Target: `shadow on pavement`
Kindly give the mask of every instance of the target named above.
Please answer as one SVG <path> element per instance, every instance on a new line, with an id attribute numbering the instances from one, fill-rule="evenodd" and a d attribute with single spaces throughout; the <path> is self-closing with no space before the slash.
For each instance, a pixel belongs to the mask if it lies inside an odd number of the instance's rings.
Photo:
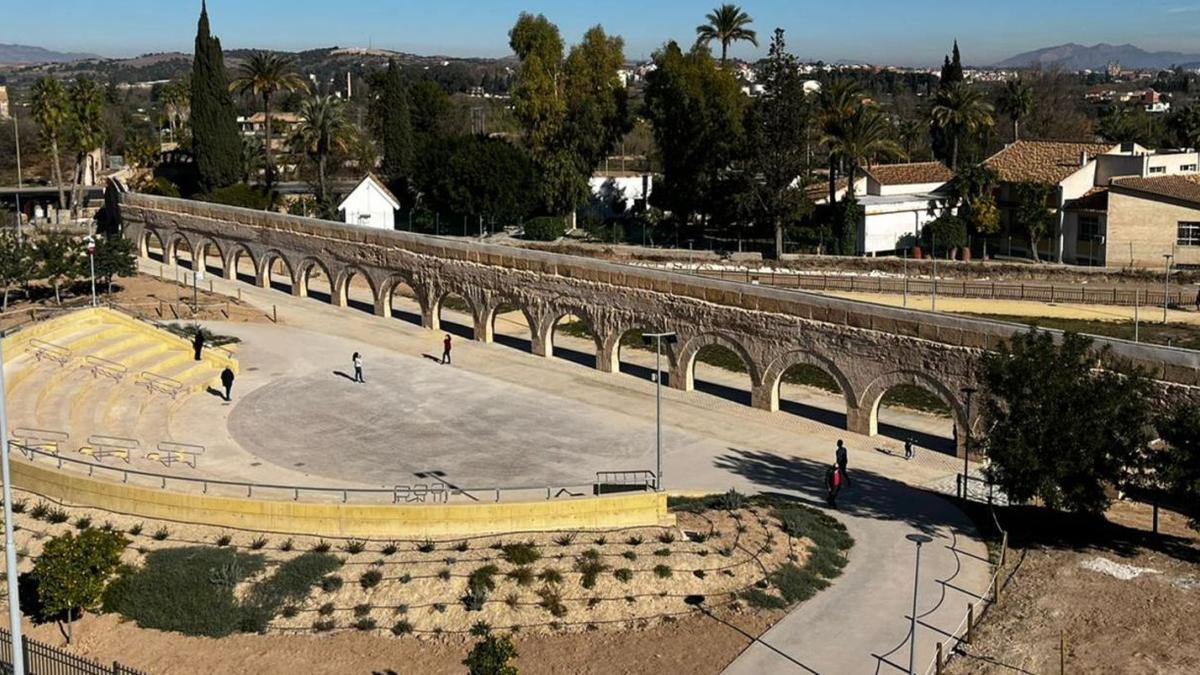
<path id="1" fill-rule="evenodd" d="M 919 448 L 931 450 L 951 456 L 957 456 L 957 450 L 953 439 L 933 434 L 917 431 L 895 425 L 879 422 L 878 431 L 880 435 L 903 442 L 910 437 Z"/>
<path id="2" fill-rule="evenodd" d="M 556 347 L 553 348 L 553 356 L 573 363 L 593 369 L 596 367 L 596 357 L 594 353 L 588 353 L 566 348 Z"/>
<path id="3" fill-rule="evenodd" d="M 781 398 L 780 403 L 780 411 L 815 421 L 822 424 L 840 429 L 847 429 L 847 417 L 845 412 L 835 411 Z"/>

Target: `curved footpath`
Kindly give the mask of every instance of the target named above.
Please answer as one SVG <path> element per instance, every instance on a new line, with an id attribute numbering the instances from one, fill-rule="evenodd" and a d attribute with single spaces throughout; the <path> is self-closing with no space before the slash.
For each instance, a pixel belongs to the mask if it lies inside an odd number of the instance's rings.
<path id="1" fill-rule="evenodd" d="M 958 459 L 925 451 L 910 463 L 897 456 L 897 441 L 862 437 L 786 413 L 769 413 L 705 394 L 664 391 L 665 481 L 672 490 L 777 492 L 797 495 L 822 509 L 823 478 L 836 440 L 844 437 L 850 450 L 851 481 L 835 513 L 856 540 L 848 567 L 832 586 L 797 608 L 728 666 L 727 673 L 878 673 L 907 671 L 909 620 L 913 599 L 915 547 L 905 536 L 920 531 L 935 538 L 922 549 L 915 669 L 922 674 L 934 655 L 935 643 L 959 626 L 968 605 L 982 594 L 990 577 L 986 548 L 952 500 L 916 488 L 943 483 L 962 467 Z M 367 455 L 297 466 L 299 458 L 270 454 L 263 437 L 253 438 L 238 395 L 269 414 L 282 409 L 270 400 L 268 378 L 305 378 L 347 369 L 350 348 L 367 356 L 367 374 L 393 379 L 375 394 L 412 400 L 427 393 L 457 406 L 457 390 L 502 405 L 515 399 L 511 420 L 502 416 L 479 422 L 472 429 L 497 428 L 507 447 L 523 434 L 516 427 L 539 406 L 566 428 L 554 453 L 538 453 L 545 443 L 530 447 L 524 461 L 539 465 L 542 478 L 563 477 L 568 469 L 591 471 L 595 466 L 574 467 L 586 453 L 587 428 L 572 429 L 576 418 L 608 424 L 599 447 L 613 448 L 603 461 L 620 469 L 653 467 L 654 385 L 643 378 L 597 372 L 563 359 L 541 359 L 500 344 L 483 345 L 456 338 L 454 369 L 444 369 L 425 355 L 440 354 L 441 335 L 410 324 L 217 278 L 214 290 L 232 295 L 240 285 L 243 299 L 268 313 L 277 305 L 281 326 L 230 324 L 212 326 L 248 338 L 241 352 L 245 388 L 235 384 L 235 406 L 228 408 L 216 397 L 199 396 L 173 424 L 206 423 L 238 441 L 219 467 L 220 472 L 286 473 L 329 482 L 372 482 Z M 361 405 L 391 407 L 390 399 L 367 397 Z M 425 424 L 447 424 L 424 407 Z M 469 456 L 457 456 L 449 463 L 470 468 Z M 143 271 L 156 274 L 159 264 L 142 261 Z M 284 386 L 277 396 L 294 396 L 297 388 Z M 463 443 L 479 442 L 451 428 Z"/>

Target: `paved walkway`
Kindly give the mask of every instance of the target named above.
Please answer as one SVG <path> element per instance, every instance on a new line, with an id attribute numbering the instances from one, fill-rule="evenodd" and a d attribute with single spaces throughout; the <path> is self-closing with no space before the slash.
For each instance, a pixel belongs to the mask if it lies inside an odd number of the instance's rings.
<path id="1" fill-rule="evenodd" d="M 953 313 L 982 314 L 1055 318 L 1133 323 L 1136 308 L 1105 305 L 1086 305 L 993 299 L 962 298 L 939 296 L 936 302 L 938 311 Z M 831 292 L 827 295 L 898 307 L 905 305 L 904 295 L 879 294 L 858 292 Z M 1168 322 L 1200 326 L 1200 311 L 1172 309 L 1168 313 Z M 1154 306 L 1142 306 L 1136 310 L 1144 324 L 1162 323 L 1162 305 Z M 913 309 L 930 310 L 933 300 L 931 296 L 909 295 L 906 306 Z"/>
<path id="2" fill-rule="evenodd" d="M 242 373 L 231 408 L 215 397 L 194 397 L 173 433 L 221 429 L 232 445 L 222 471 L 302 475 L 308 480 L 382 483 L 418 467 L 402 436 L 408 419 L 434 429 L 409 429 L 428 448 L 443 448 L 437 430 L 473 450 L 455 449 L 436 469 L 461 472 L 462 477 L 498 471 L 496 461 L 510 460 L 515 447 L 532 474 L 548 477 L 592 471 L 599 461 L 621 463 L 620 469 L 653 467 L 654 385 L 644 377 L 602 373 L 564 359 L 541 359 L 508 346 L 456 340 L 454 367 L 441 367 L 424 356 L 439 354 L 442 336 L 406 322 L 216 279 L 215 291 L 232 294 L 240 287 L 245 300 L 269 313 L 277 305 L 281 326 L 258 324 L 210 325 L 246 336 L 241 352 Z M 908 463 L 899 456 L 899 441 L 857 436 L 801 416 L 760 411 L 721 397 L 666 389 L 664 393 L 665 485 L 676 490 L 777 492 L 797 495 L 821 508 L 820 485 L 836 439 L 845 438 L 850 450 L 852 485 L 843 495 L 838 515 L 857 541 L 844 576 L 781 622 L 730 667 L 732 673 L 820 672 L 825 673 L 888 672 L 895 663 L 907 667 L 908 616 L 912 601 L 914 547 L 904 536 L 920 530 L 936 538 L 923 552 L 919 613 L 924 627 L 919 633 L 917 663 L 929 663 L 937 630 L 949 632 L 959 624 L 972 592 L 982 592 L 989 576 L 985 546 L 974 536 L 972 526 L 949 500 L 913 488 L 942 484 L 962 466 L 953 457 L 925 451 Z M 365 354 L 369 383 L 359 388 L 333 371 L 347 371 L 352 350 Z M 390 430 L 382 435 L 363 433 L 362 422 L 345 412 L 319 409 L 345 407 Z M 313 423 L 313 436 L 266 419 L 276 416 Z M 289 454 L 291 442 L 320 445 L 326 452 L 306 457 Z M 542 439 L 536 445 L 521 442 L 531 429 Z M 431 408 L 428 401 L 439 400 L 457 415 Z M 328 447 L 340 428 L 346 441 Z M 300 393 L 306 386 L 319 390 L 319 395 Z M 255 428 L 270 423 L 269 434 Z"/>

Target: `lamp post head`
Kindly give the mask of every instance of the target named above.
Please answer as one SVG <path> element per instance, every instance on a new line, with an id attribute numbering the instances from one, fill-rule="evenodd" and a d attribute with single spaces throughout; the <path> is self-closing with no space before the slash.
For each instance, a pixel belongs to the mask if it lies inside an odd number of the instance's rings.
<path id="1" fill-rule="evenodd" d="M 924 534 L 916 533 L 906 535 L 906 539 L 917 544 L 919 546 L 933 541 L 932 537 Z"/>

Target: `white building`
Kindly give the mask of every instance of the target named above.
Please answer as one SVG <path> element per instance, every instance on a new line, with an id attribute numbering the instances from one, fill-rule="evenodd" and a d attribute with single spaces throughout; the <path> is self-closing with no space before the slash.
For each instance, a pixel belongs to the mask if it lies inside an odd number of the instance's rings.
<path id="1" fill-rule="evenodd" d="M 603 202 L 620 202 L 621 210 L 627 210 L 639 202 L 644 202 L 649 199 L 653 185 L 653 180 L 651 174 L 629 171 L 612 170 L 608 171 L 597 171 L 589 180 L 589 185 L 594 198 Z"/>
<path id="2" fill-rule="evenodd" d="M 372 174 L 368 174 L 362 180 L 338 206 L 339 211 L 343 212 L 345 224 L 389 230 L 395 229 L 395 213 L 401 206 L 399 201 L 391 191 Z"/>
<path id="3" fill-rule="evenodd" d="M 939 192 L 953 177 L 953 173 L 942 162 L 933 162 L 879 165 L 866 169 L 866 193 L 857 198 L 863 210 L 858 233 L 859 253 L 868 255 L 887 254 L 910 248 L 918 243 L 922 228 L 937 216 L 930 214 L 930 202 L 945 198 Z"/>

